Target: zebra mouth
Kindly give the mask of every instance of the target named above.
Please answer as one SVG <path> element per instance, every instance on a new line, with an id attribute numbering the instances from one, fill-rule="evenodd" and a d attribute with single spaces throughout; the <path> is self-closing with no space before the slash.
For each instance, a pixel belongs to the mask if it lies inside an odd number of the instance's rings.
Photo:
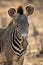
<path id="1" fill-rule="evenodd" d="M 28 41 L 27 40 L 27 39 L 23 37 L 22 38 L 22 42 Z"/>
<path id="2" fill-rule="evenodd" d="M 22 43 L 22 47 L 23 45 L 24 50 L 26 50 L 28 43 L 28 41 L 27 40 L 23 38 Z"/>

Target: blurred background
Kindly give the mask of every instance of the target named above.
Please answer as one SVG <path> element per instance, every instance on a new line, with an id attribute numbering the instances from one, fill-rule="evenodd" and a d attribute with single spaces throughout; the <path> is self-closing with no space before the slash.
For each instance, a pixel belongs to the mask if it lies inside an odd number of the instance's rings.
<path id="1" fill-rule="evenodd" d="M 29 32 L 28 37 L 29 35 L 28 40 L 28 44 L 27 51 L 25 55 L 24 65 L 43 65 L 43 0 L 0 0 L 0 28 L 5 27 L 10 23 L 11 19 L 8 14 L 8 10 L 10 7 L 14 7 L 14 8 L 18 6 L 19 3 L 23 4 L 24 7 L 28 5 L 32 5 L 34 7 L 34 11 L 33 15 L 29 16 L 28 17 L 28 21 L 30 25 L 29 26 Z"/>

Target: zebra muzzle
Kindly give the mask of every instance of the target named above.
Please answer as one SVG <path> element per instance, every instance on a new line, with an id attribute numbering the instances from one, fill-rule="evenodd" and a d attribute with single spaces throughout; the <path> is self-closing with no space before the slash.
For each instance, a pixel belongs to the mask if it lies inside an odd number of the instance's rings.
<path id="1" fill-rule="evenodd" d="M 28 44 L 27 40 L 23 38 L 22 45 L 25 51 L 25 49 L 26 49 Z"/>

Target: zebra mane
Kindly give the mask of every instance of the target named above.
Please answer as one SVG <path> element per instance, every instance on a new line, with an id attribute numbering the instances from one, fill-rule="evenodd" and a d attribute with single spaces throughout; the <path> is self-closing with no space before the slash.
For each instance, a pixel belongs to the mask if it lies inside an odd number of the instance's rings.
<path id="1" fill-rule="evenodd" d="M 21 4 L 17 9 L 17 14 L 18 12 L 21 16 L 23 13 L 23 6 Z"/>

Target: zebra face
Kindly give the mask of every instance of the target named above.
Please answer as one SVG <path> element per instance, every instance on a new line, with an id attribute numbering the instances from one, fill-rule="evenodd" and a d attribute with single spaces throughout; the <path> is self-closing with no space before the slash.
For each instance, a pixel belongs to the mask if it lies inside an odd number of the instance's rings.
<path id="1" fill-rule="evenodd" d="M 18 15 L 18 16 L 15 23 L 16 25 L 16 29 L 19 34 L 20 35 L 22 36 L 20 37 L 27 38 L 28 34 L 28 30 L 29 24 L 27 18 L 25 14 L 21 15 Z"/>
<path id="2" fill-rule="evenodd" d="M 23 9 L 24 8 L 20 5 L 17 10 L 17 12 L 14 8 L 10 8 L 8 11 L 8 14 L 12 17 L 14 24 L 15 22 L 16 30 L 21 37 L 26 38 L 28 37 L 28 29 L 29 25 L 28 21 L 27 16 L 32 14 L 34 10 L 35 9 L 31 6 L 27 6 L 26 9 L 26 15 L 23 10 Z"/>

